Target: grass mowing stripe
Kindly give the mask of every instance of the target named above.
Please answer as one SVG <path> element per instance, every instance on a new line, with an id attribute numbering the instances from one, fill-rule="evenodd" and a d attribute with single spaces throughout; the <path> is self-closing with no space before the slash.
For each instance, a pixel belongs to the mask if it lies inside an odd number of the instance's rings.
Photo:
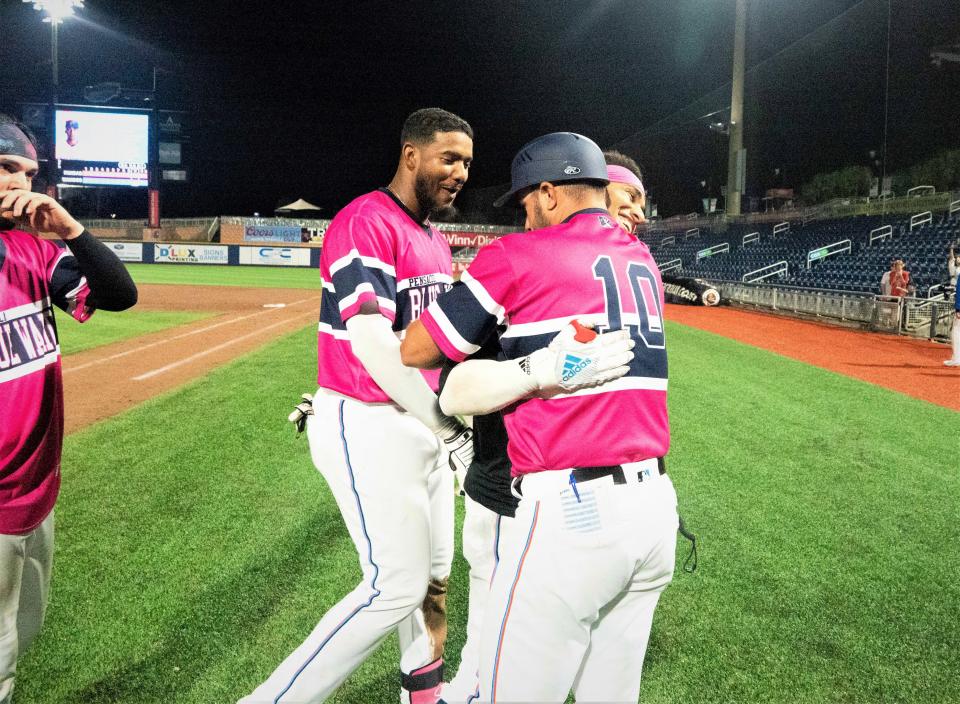
<path id="1" fill-rule="evenodd" d="M 669 324 L 673 445 L 669 465 L 686 521 L 700 537 L 701 567 L 695 575 L 678 574 L 657 611 L 644 677 L 643 702 L 955 702 L 960 591 L 953 572 L 959 556 L 957 503 L 956 443 L 945 430 L 956 425 L 957 413 L 700 331 Z M 313 379 L 315 334 L 309 327 L 182 388 L 66 440 L 63 493 L 57 512 L 57 558 L 47 627 L 19 668 L 18 695 L 37 704 L 122 702 L 203 704 L 234 701 L 254 687 L 303 640 L 325 610 L 355 586 L 361 576 L 356 555 L 329 492 L 310 463 L 306 438 L 294 439 L 285 413 Z M 395 702 L 398 690 L 396 642 L 392 637 L 330 700 L 339 704 Z M 458 555 L 452 576 L 447 661 L 452 673 L 463 643 L 468 583 L 465 563 Z"/>
<path id="2" fill-rule="evenodd" d="M 177 264 L 140 264 L 134 263 L 125 265 L 137 283 L 144 284 L 212 285 L 275 288 L 287 288 L 319 290 L 321 285 L 317 269 L 296 267 L 273 267 Z"/>
<path id="3" fill-rule="evenodd" d="M 57 328 L 63 354 L 67 355 L 174 327 L 212 316 L 214 313 L 173 311 L 140 311 L 135 308 L 122 312 L 99 312 L 82 325 L 78 324 L 66 315 L 57 315 Z"/>

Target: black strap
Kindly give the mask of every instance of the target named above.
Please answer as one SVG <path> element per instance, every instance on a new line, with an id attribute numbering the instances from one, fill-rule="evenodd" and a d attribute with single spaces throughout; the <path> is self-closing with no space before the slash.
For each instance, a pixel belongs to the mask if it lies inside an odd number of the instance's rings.
<path id="1" fill-rule="evenodd" d="M 682 515 L 679 519 L 679 533 L 691 543 L 691 547 L 683 566 L 683 572 L 692 573 L 697 569 L 698 563 L 697 545 L 696 544 L 697 539 L 695 535 L 686 528 Z"/>
<path id="2" fill-rule="evenodd" d="M 442 684 L 443 680 L 444 667 L 442 661 L 439 666 L 426 672 L 414 675 L 401 672 L 401 684 L 404 690 L 408 692 L 416 692 L 434 689 Z"/>
<path id="3" fill-rule="evenodd" d="M 121 261 L 109 248 L 85 230 L 76 238 L 66 241 L 66 245 L 75 258 L 77 267 L 82 275 L 86 277 L 90 291 L 88 302 L 92 307 L 108 311 L 122 311 L 131 307 L 137 302 L 137 289 L 130 275 Z"/>

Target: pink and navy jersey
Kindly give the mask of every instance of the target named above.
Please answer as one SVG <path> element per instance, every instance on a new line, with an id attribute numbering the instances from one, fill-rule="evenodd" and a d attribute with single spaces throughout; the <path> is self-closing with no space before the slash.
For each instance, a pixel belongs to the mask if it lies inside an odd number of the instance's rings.
<path id="1" fill-rule="evenodd" d="M 345 323 L 365 304 L 375 303 L 381 314 L 390 320 L 398 335 L 453 283 L 451 255 L 448 243 L 442 234 L 430 224 L 418 222 L 409 210 L 385 188 L 357 198 L 337 214 L 326 231 L 320 263 L 322 290 L 318 342 L 318 386 L 365 402 L 384 403 L 392 401 L 372 378 L 352 350 Z M 427 371 L 424 375 L 431 387 L 437 390 L 439 371 Z"/>
<path id="2" fill-rule="evenodd" d="M 450 292 L 440 297 L 422 316 L 422 322 L 444 354 L 455 362 L 464 361 L 503 325 L 500 344 L 507 359 L 521 358 L 544 346 L 572 319 L 599 316 L 609 330 L 628 329 L 636 343 L 635 358 L 627 375 L 606 385 L 549 398 L 524 400 L 504 410 L 513 475 L 546 470 L 615 465 L 663 456 L 669 448 L 669 430 L 666 401 L 667 373 L 661 277 L 647 246 L 621 229 L 604 210 L 592 209 L 576 213 L 561 224 L 532 232 L 509 235 L 481 249 L 473 263 Z"/>
<path id="3" fill-rule="evenodd" d="M 22 534 L 33 530 L 51 512 L 57 497 L 60 481 L 60 462 L 63 432 L 63 400 L 60 352 L 52 305 L 58 306 L 80 322 L 87 320 L 94 311 L 86 303 L 89 290 L 71 252 L 20 230 L 0 231 L 0 419 L 0 534 Z"/>

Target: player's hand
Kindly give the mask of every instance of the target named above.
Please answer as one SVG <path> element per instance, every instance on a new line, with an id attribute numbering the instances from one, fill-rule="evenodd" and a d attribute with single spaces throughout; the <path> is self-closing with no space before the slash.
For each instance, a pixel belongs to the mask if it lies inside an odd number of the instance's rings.
<path id="1" fill-rule="evenodd" d="M 79 236 L 83 230 L 83 226 L 73 218 L 60 203 L 45 194 L 19 189 L 0 192 L 0 217 L 8 219 L 21 226 L 27 226 L 39 232 L 51 232 L 66 240 Z"/>
<path id="2" fill-rule="evenodd" d="M 597 386 L 625 375 L 634 356 L 632 350 L 635 344 L 626 330 L 598 334 L 574 320 L 550 341 L 548 347 L 536 351 L 520 361 L 540 392 L 569 392 L 584 388 Z"/>

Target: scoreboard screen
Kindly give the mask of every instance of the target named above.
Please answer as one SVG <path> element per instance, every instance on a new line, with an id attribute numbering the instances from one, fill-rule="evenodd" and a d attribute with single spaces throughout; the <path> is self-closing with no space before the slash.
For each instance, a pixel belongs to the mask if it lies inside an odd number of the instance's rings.
<path id="1" fill-rule="evenodd" d="M 148 112 L 127 110 L 113 110 L 59 106 L 55 111 L 55 159 L 61 185 L 82 186 L 120 186 L 147 187 L 149 170 L 150 117 Z"/>

